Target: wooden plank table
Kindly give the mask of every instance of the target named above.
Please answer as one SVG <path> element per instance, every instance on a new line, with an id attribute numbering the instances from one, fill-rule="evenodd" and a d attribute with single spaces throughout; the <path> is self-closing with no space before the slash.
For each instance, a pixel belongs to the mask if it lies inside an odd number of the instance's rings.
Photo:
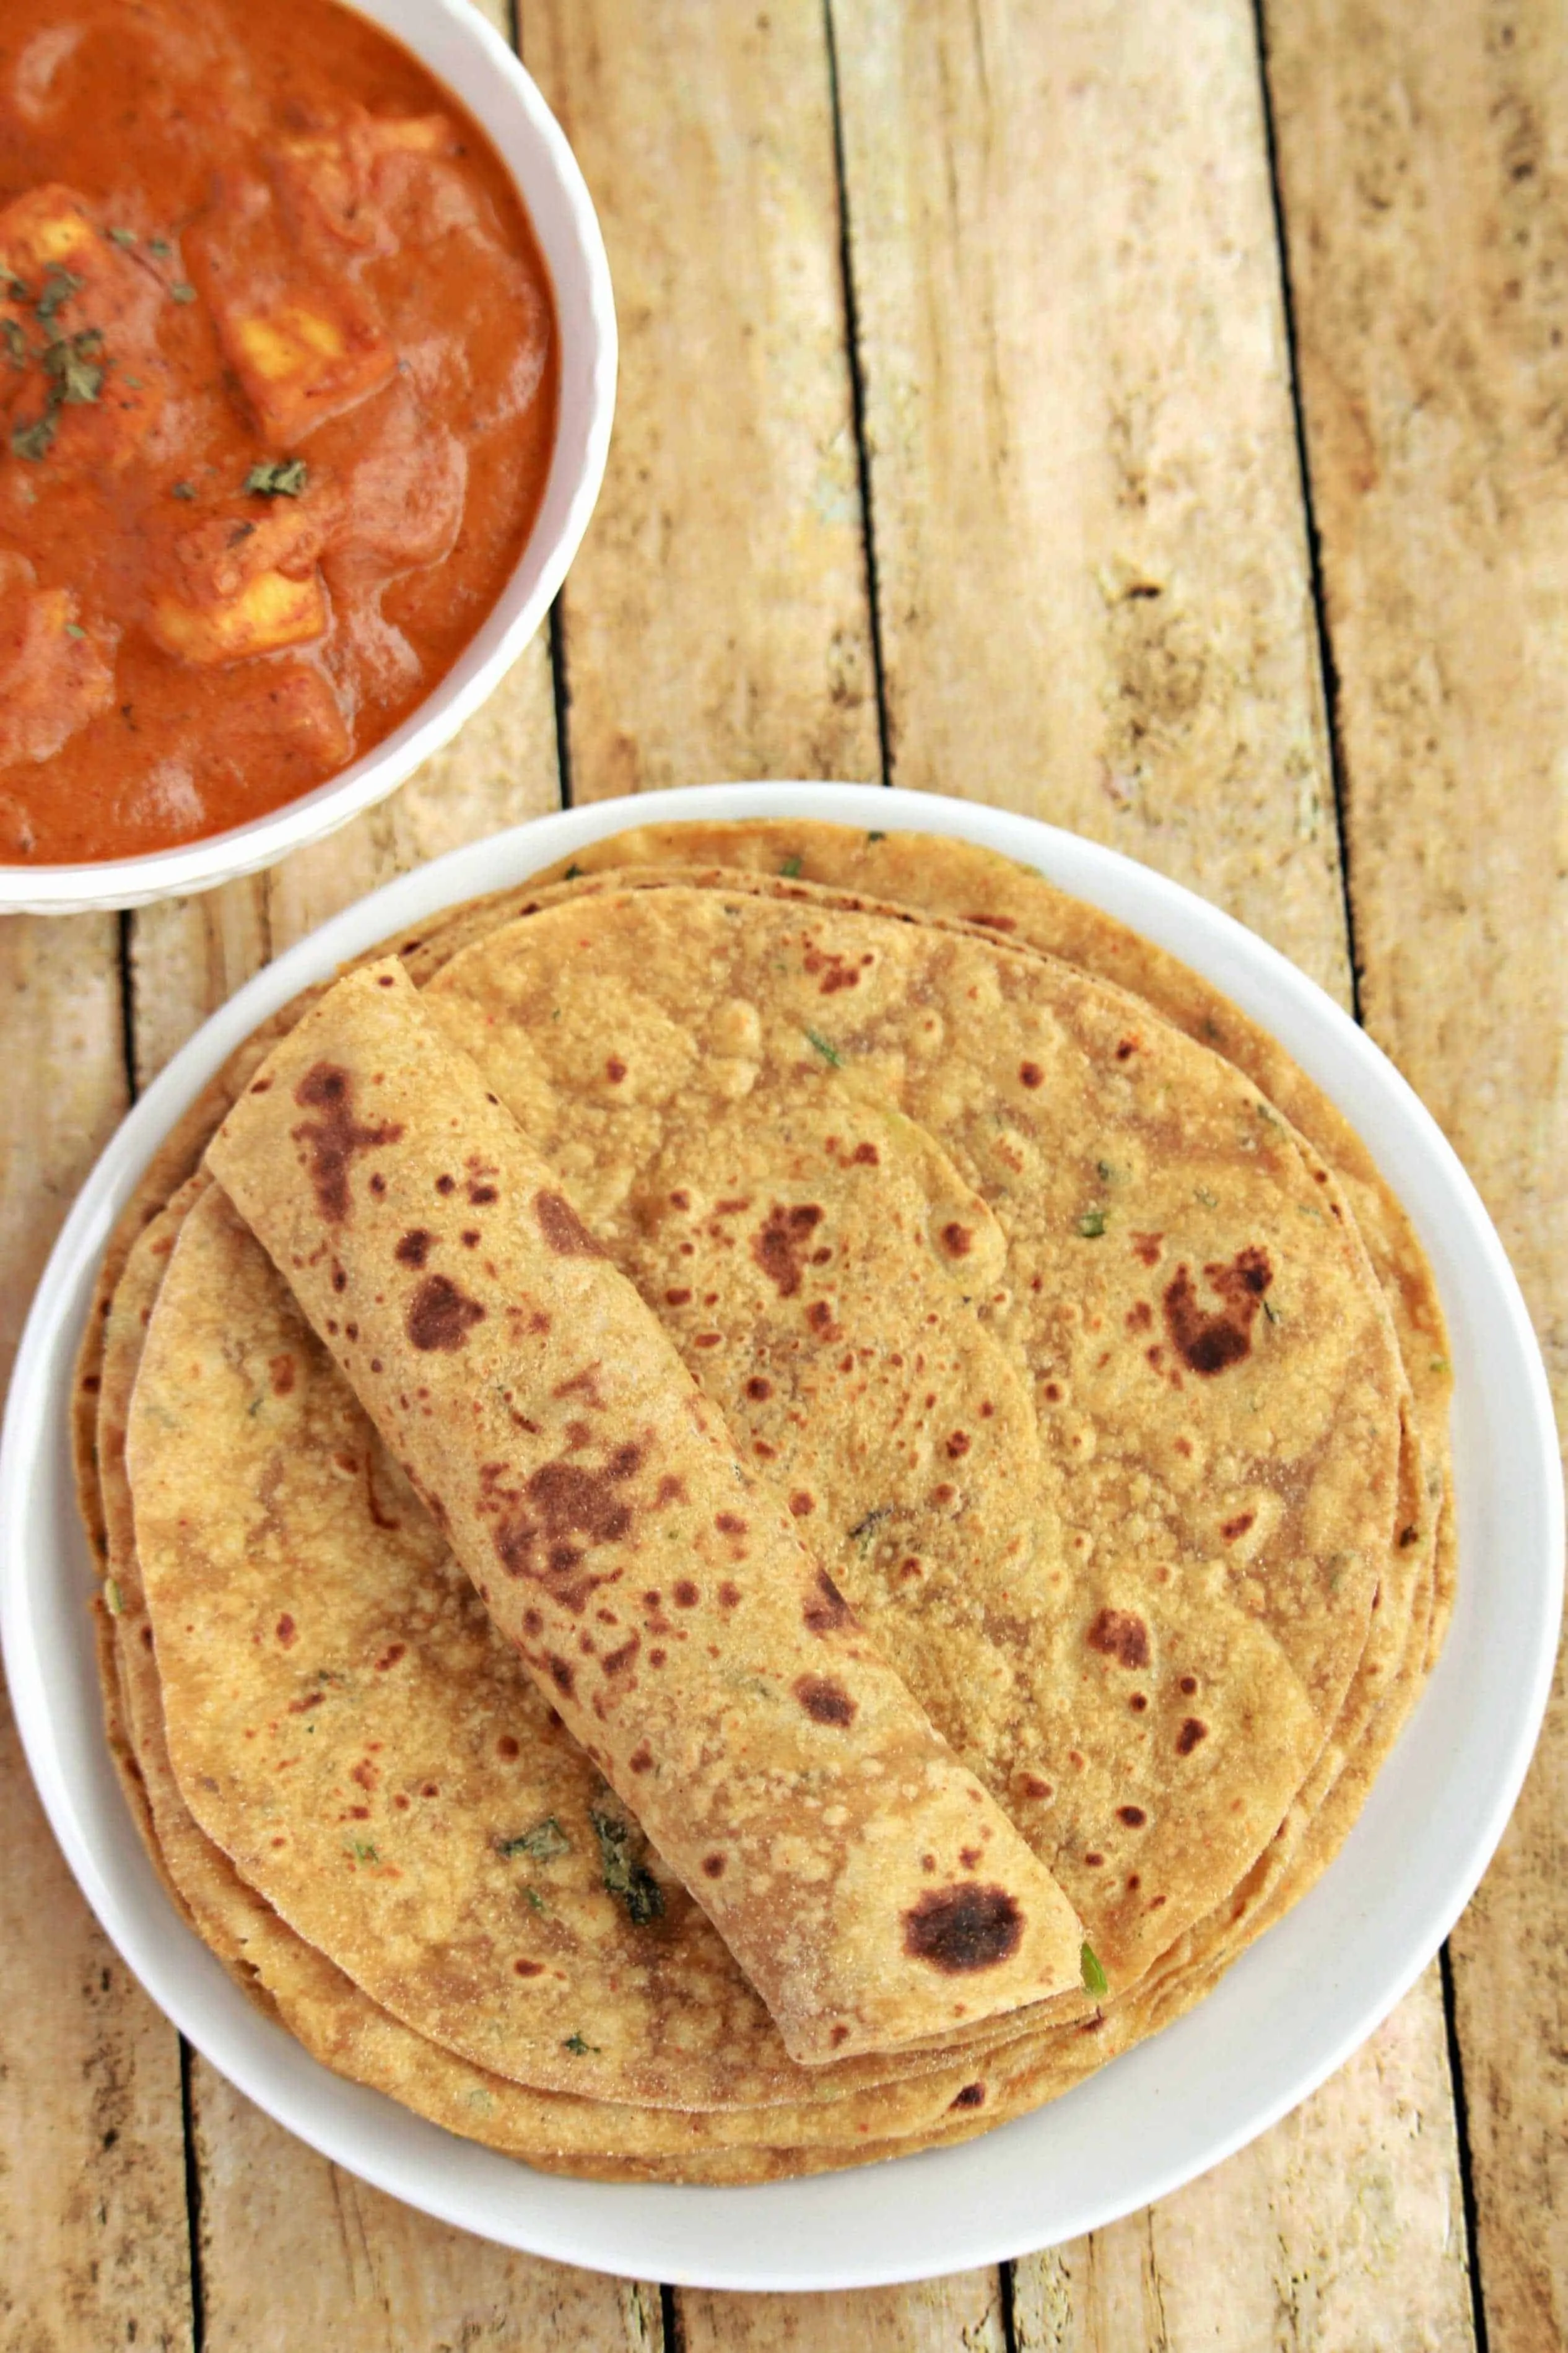
<path id="1" fill-rule="evenodd" d="M 0 1340 L 9 1359 L 32 1283 L 75 1188 L 132 1098 L 198 1022 L 269 955 L 394 871 L 561 801 L 726 776 L 874 776 L 1022 808 L 1124 849 L 1227 906 L 1355 1009 L 1443 1121 L 1498 1219 L 1562 1388 L 1565 1366 L 1564 821 L 1568 780 L 1568 53 L 1546 0 L 798 0 L 658 10 L 611 0 L 489 0 L 563 120 L 601 209 L 618 296 L 623 385 L 605 495 L 551 628 L 458 742 L 381 810 L 263 878 L 129 917 L 1 923 Z M 510 2254 L 412 2215 L 293 2143 L 178 2043 L 89 1920 L 45 1828 L 7 1724 L 0 1748 L 0 2353 L 195 2347 L 211 2353 L 447 2353 L 447 2348 L 1045 2353 L 1408 2348 L 1546 2353 L 1568 2342 L 1568 1722 L 1560 1695 L 1513 1828 L 1448 1951 L 1364 2050 L 1295 2116 L 1187 2191 L 1079 2243 L 937 2284 L 833 2298 L 680 2294 Z"/>

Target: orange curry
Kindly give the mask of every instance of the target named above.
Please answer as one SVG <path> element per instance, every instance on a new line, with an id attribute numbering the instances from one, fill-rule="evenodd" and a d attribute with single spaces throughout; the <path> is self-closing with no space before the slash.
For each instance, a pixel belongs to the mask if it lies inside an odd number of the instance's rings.
<path id="1" fill-rule="evenodd" d="M 549 280 L 510 178 L 475 123 L 405 50 L 347 8 L 309 0 L 0 0 L 0 862 L 106 860 L 220 831 L 308 791 L 382 739 L 431 691 L 485 618 L 516 562 L 542 496 L 555 425 L 557 360 Z"/>

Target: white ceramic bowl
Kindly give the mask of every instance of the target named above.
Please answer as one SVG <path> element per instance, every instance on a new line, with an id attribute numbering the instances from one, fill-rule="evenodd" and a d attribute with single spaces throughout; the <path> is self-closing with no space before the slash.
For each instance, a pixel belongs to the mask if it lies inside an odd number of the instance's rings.
<path id="1" fill-rule="evenodd" d="M 559 415 L 554 449 L 540 512 L 520 561 L 486 622 L 437 687 L 388 737 L 325 784 L 275 810 L 217 835 L 143 855 L 88 864 L 0 866 L 0 912 L 68 913 L 135 906 L 209 888 L 275 862 L 382 799 L 444 744 L 489 695 L 542 621 L 586 529 L 602 480 L 613 413 L 616 367 L 616 330 L 607 260 L 592 200 L 563 133 L 518 58 L 468 0 L 345 0 L 395 37 L 462 101 L 488 133 L 515 181 L 552 279 L 560 342 Z"/>
<path id="2" fill-rule="evenodd" d="M 39 1290 L 18 1359 L 0 1458 L 0 1632 L 17 1723 L 47 1812 L 74 1872 L 108 1932 L 154 2000 L 230 2080 L 314 2147 L 414 2206 L 506 2244 L 626 2275 L 729 2288 L 824 2289 L 896 2282 L 988 2263 L 1079 2234 L 1173 2190 L 1243 2145 L 1312 2091 L 1381 2021 L 1428 1962 L 1480 1879 L 1515 1800 L 1546 1704 L 1562 1597 L 1563 1490 L 1545 1375 L 1516 1283 L 1479 1198 L 1433 1120 L 1376 1048 L 1315 985 L 1245 929 L 1189 893 L 1113 852 L 1018 817 L 925 796 L 839 785 L 746 785 L 659 794 L 562 813 L 452 853 L 354 905 L 259 975 L 176 1056 L 112 1140 L 68 1219 Z M 745 2189 L 612 2186 L 555 2179 L 453 2137 L 379 2095 L 333 2077 L 254 2010 L 170 1907 L 128 1815 L 106 1748 L 87 1603 L 93 1578 L 72 1495 L 68 1434 L 71 1365 L 103 1240 L 152 1151 L 209 1074 L 265 1015 L 343 959 L 454 902 L 501 887 L 631 822 L 805 814 L 857 826 L 963 836 L 1030 864 L 1188 961 L 1274 1033 L 1355 1124 L 1413 1217 L 1437 1274 L 1458 1374 L 1453 1425 L 1460 1535 L 1458 1604 L 1443 1659 L 1346 1846 L 1321 1883 L 1188 2016 L 1050 2106 L 966 2145 L 835 2176 Z"/>

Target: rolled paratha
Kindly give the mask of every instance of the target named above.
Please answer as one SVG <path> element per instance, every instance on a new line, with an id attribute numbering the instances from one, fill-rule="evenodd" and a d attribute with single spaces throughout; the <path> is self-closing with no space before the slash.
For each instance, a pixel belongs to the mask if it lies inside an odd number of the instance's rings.
<path id="1" fill-rule="evenodd" d="M 895 2049 L 1058 1993 L 1079 1982 L 1081 1931 L 1061 1892 L 873 1647 L 785 1507 L 749 1474 L 659 1324 L 605 1255 L 515 1122 L 430 1019 L 399 963 L 392 959 L 343 979 L 276 1049 L 209 1145 L 206 1162 L 262 1241 L 449 1539 L 498 1624 L 586 1751 L 720 1929 L 801 2064 Z M 164 1447 L 142 1462 L 142 1493 L 150 1521 Z"/>

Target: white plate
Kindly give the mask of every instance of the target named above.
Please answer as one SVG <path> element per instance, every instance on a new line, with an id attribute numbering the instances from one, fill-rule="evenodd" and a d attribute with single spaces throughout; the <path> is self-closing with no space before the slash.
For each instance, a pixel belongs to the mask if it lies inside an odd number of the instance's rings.
<path id="1" fill-rule="evenodd" d="M 380 743 L 314 789 L 221 833 L 127 858 L 80 864 L 0 865 L 0 912 L 72 913 L 93 908 L 126 908 L 196 892 L 257 871 L 330 832 L 384 797 L 446 743 L 489 696 L 540 627 L 576 552 L 595 503 L 605 464 L 616 376 L 616 328 L 607 260 L 591 198 L 564 135 L 519 58 L 468 0 L 346 0 L 413 53 L 479 122 L 514 181 L 551 277 L 559 341 L 559 392 L 555 440 L 540 509 L 516 565 L 479 629 L 430 693 Z"/>
<path id="2" fill-rule="evenodd" d="M 413 2206 L 514 2247 L 618 2274 L 726 2288 L 826 2289 L 898 2282 L 994 2261 L 1079 2234 L 1173 2190 L 1247 2142 L 1314 2089 L 1380 2022 L 1426 1965 L 1476 1886 L 1516 1798 L 1545 1706 L 1561 1603 L 1563 1494 L 1545 1377 L 1515 1281 L 1478 1196 L 1435 1124 L 1384 1056 L 1320 990 L 1265 944 L 1189 893 L 1113 852 L 1024 818 L 934 797 L 844 785 L 699 787 L 565 812 L 455 852 L 363 900 L 262 972 L 184 1048 L 128 1118 L 82 1190 L 47 1268 L 22 1344 L 0 1455 L 0 1627 L 16 1715 L 42 1799 L 72 1868 L 104 1926 L 154 2000 L 233 2083 L 314 2147 Z M 254 2010 L 170 1908 L 125 1809 L 105 1746 L 86 1601 L 92 1577 L 70 1485 L 68 1415 L 72 1360 L 103 1241 L 153 1146 L 235 1044 L 292 993 L 349 955 L 455 902 L 502 886 L 631 822 L 805 814 L 857 826 L 959 835 L 1023 860 L 1186 959 L 1273 1032 L 1355 1124 L 1415 1219 L 1441 1285 L 1458 1377 L 1453 1428 L 1462 1555 L 1458 1609 L 1440 1667 L 1345 1848 L 1321 1883 L 1193 2013 L 1047 2109 L 958 2148 L 817 2179 L 744 2189 L 601 2186 L 549 2177 L 456 2138 L 323 2070 Z"/>

